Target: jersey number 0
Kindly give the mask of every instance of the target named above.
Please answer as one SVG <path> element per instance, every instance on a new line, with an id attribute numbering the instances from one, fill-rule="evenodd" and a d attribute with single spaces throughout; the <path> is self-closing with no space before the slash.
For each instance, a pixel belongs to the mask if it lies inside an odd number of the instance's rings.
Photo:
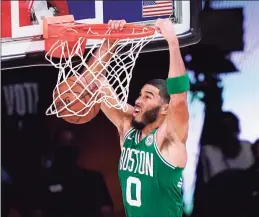
<path id="1" fill-rule="evenodd" d="M 134 177 L 130 177 L 132 176 L 128 177 L 127 181 L 126 190 L 126 199 L 129 205 L 139 207 L 141 206 L 141 182 L 138 178 Z M 136 199 L 132 199 L 132 185 L 135 185 L 136 187 Z"/>

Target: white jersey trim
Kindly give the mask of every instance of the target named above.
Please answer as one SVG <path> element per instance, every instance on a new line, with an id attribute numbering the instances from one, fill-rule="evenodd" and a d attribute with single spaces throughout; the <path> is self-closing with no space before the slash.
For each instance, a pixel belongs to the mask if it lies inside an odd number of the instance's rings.
<path id="1" fill-rule="evenodd" d="M 127 138 L 135 129 L 134 128 L 130 128 L 125 134 L 123 140 L 123 147 L 124 145 L 124 144 Z"/>
<path id="2" fill-rule="evenodd" d="M 141 131 L 139 130 L 137 130 L 135 137 L 135 142 L 136 144 L 140 143 L 140 139 Z"/>
<path id="3" fill-rule="evenodd" d="M 156 137 L 156 133 L 158 132 L 155 132 L 154 137 L 154 145 L 156 152 L 163 163 L 167 165 L 169 167 L 173 169 L 175 169 L 178 167 L 174 165 L 165 160 L 160 151 L 157 144 Z"/>

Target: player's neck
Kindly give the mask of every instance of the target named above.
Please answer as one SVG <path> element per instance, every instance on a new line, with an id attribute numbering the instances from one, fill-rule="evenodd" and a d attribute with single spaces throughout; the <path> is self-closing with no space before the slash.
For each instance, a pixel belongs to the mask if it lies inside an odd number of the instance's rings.
<path id="1" fill-rule="evenodd" d="M 149 134 L 155 129 L 156 129 L 161 125 L 160 121 L 155 121 L 155 122 L 148 124 L 141 130 L 141 140 L 147 136 Z"/>

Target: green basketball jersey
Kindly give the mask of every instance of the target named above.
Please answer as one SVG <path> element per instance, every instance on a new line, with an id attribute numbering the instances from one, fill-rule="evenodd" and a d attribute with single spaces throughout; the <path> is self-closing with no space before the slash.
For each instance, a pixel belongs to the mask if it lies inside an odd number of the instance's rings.
<path id="1" fill-rule="evenodd" d="M 182 168 L 175 167 L 164 160 L 157 146 L 155 137 L 156 135 L 156 129 L 139 142 L 141 133 L 141 132 L 135 129 L 131 129 L 125 136 L 121 155 L 119 163 L 119 176 L 122 192 L 123 201 L 127 217 L 181 217 L 183 212 L 181 188 L 182 184 Z"/>

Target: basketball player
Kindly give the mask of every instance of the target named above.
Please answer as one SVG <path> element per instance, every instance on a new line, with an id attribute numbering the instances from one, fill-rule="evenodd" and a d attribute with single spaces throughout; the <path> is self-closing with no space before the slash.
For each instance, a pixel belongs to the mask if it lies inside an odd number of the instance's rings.
<path id="1" fill-rule="evenodd" d="M 186 147 L 185 144 L 187 139 L 189 118 L 187 104 L 187 92 L 189 88 L 189 82 L 183 61 L 181 57 L 178 41 L 173 24 L 169 19 L 157 19 L 155 26 L 156 30 L 160 32 L 168 43 L 170 58 L 170 66 L 167 80 L 155 79 L 147 82 L 142 88 L 134 106 L 128 105 L 128 111 L 124 111 L 109 107 L 103 103 L 101 109 L 111 122 L 117 127 L 120 136 L 121 154 L 118 168 L 123 200 L 127 217 L 179 217 L 183 214 L 181 189 L 182 183 L 182 173 L 187 161 Z M 122 21 L 109 21 L 110 29 L 120 31 L 126 23 L 123 19 Z"/>

